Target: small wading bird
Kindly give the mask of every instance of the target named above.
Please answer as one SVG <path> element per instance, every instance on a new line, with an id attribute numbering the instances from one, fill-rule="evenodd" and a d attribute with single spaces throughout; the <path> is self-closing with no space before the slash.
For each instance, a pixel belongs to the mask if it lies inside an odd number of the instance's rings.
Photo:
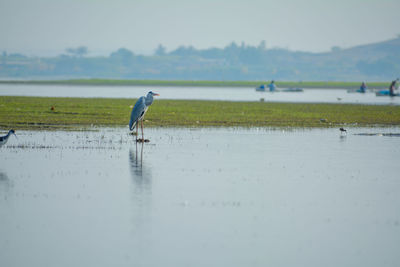
<path id="1" fill-rule="evenodd" d="M 16 132 L 12 129 L 13 130 L 10 130 L 6 136 L 4 136 L 0 137 L 0 146 L 2 146 L 7 143 L 9 136 L 12 134 L 16 136 L 15 133 Z"/>
<path id="2" fill-rule="evenodd" d="M 160 95 L 151 91 L 147 94 L 146 98 L 145 96 L 140 97 L 137 101 L 135 105 L 132 110 L 129 124 L 129 128 L 132 132 L 136 126 L 136 141 L 139 142 L 147 142 L 149 141 L 144 139 L 143 128 L 143 122 L 144 116 L 148 108 L 153 102 L 153 96 L 157 96 Z M 141 122 L 142 138 L 143 139 L 137 139 L 138 133 L 138 125 L 137 125 L 139 121 Z"/>
<path id="3" fill-rule="evenodd" d="M 343 128 L 338 129 L 341 131 L 341 135 L 343 133 L 346 133 L 347 135 L 347 130 Z"/>

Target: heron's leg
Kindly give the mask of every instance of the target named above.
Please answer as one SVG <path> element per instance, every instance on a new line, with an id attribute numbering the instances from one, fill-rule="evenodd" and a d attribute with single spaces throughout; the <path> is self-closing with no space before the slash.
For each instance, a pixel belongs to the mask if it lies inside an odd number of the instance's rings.
<path id="1" fill-rule="evenodd" d="M 144 142 L 144 138 L 143 127 L 143 119 L 141 122 L 142 138 L 143 143 Z"/>
<path id="2" fill-rule="evenodd" d="M 138 140 L 137 141 L 138 138 L 138 125 L 136 125 L 136 143 Z"/>

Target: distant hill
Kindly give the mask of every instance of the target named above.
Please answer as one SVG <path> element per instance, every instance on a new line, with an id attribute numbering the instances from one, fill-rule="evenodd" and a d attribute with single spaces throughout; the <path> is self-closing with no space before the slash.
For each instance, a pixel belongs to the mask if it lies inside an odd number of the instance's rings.
<path id="1" fill-rule="evenodd" d="M 350 57 L 354 60 L 363 60 L 372 61 L 377 60 L 388 57 L 393 57 L 393 56 L 398 58 L 400 55 L 400 37 L 398 38 L 382 42 L 364 45 L 362 45 L 339 51 L 336 53 L 332 53 L 333 55 L 343 57 Z"/>
<path id="2" fill-rule="evenodd" d="M 70 54 L 49 58 L 29 57 L 19 54 L 8 54 L 4 52 L 0 57 L 0 79 L 32 79 L 99 78 L 144 79 L 179 80 L 275 80 L 298 81 L 304 80 L 313 81 L 390 81 L 400 76 L 400 38 L 377 43 L 362 45 L 346 49 L 334 48 L 330 52 L 322 53 L 314 53 L 291 51 L 284 49 L 265 49 L 265 43 L 255 46 L 239 45 L 232 43 L 224 48 L 213 48 L 198 50 L 192 47 L 186 47 L 182 46 L 167 54 L 161 45 L 152 56 L 137 55 L 126 49 L 122 48 L 112 53 L 107 57 L 84 57 L 88 48 L 82 47 L 67 50 Z"/>

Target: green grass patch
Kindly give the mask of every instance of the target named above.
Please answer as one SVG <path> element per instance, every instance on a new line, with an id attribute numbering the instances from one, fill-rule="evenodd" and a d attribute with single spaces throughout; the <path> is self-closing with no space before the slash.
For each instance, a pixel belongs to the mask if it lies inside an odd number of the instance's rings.
<path id="1" fill-rule="evenodd" d="M 156 100 L 146 113 L 146 126 L 175 126 L 192 127 L 215 126 L 270 127 L 333 127 L 341 125 L 374 126 L 400 126 L 400 108 L 396 106 L 369 105 L 333 104 L 274 103 L 262 102 L 191 101 L 187 100 Z M 0 127 L 4 129 L 50 129 L 98 126 L 121 126 L 128 125 L 131 109 L 137 99 L 74 98 L 23 97 L 1 96 L 0 101 Z"/>

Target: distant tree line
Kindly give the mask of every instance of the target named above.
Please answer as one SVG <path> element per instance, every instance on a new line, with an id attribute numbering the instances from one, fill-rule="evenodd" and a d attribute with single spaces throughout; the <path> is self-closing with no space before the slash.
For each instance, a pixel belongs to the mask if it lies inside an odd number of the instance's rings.
<path id="1" fill-rule="evenodd" d="M 113 52 L 108 56 L 89 57 L 89 48 L 82 46 L 66 49 L 66 54 L 55 57 L 29 57 L 19 54 L 8 54 L 4 51 L 0 57 L 0 78 L 24 77 L 81 78 L 107 78 L 187 80 L 268 80 L 272 79 L 294 81 L 304 80 L 349 81 L 385 81 L 400 76 L 400 37 L 395 39 L 376 44 L 367 45 L 345 49 L 334 47 L 327 53 L 314 53 L 295 51 L 278 48 L 267 49 L 265 40 L 254 46 L 243 43 L 239 45 L 233 42 L 222 48 L 197 49 L 191 46 L 181 46 L 170 52 L 161 44 L 154 50 L 154 54 L 149 56 L 138 55 L 126 48 L 121 48 Z"/>

